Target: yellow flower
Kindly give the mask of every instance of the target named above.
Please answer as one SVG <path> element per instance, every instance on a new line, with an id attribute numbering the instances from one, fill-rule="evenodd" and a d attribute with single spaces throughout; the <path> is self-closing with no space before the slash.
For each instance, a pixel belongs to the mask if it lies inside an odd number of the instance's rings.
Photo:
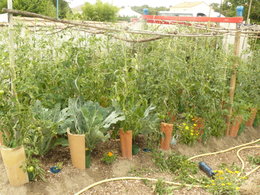
<path id="1" fill-rule="evenodd" d="M 225 186 L 225 184 L 223 183 L 220 185 Z"/>
<path id="2" fill-rule="evenodd" d="M 223 177 L 219 177 L 220 180 L 223 180 L 225 178 Z"/>
<path id="3" fill-rule="evenodd" d="M 224 171 L 220 170 L 217 171 L 220 175 L 224 173 Z"/>
<path id="4" fill-rule="evenodd" d="M 238 171 L 233 172 L 237 174 L 241 172 Z"/>
<path id="5" fill-rule="evenodd" d="M 184 127 L 186 128 L 184 129 L 189 130 L 189 127 L 187 126 Z"/>
<path id="6" fill-rule="evenodd" d="M 186 123 L 181 123 L 185 126 L 186 126 Z"/>
<path id="7" fill-rule="evenodd" d="M 226 184 L 228 185 L 233 185 L 230 183 L 230 182 Z"/>
<path id="8" fill-rule="evenodd" d="M 191 133 L 189 134 L 192 136 L 195 134 Z"/>
<path id="9" fill-rule="evenodd" d="M 209 180 L 213 183 L 216 181 L 214 180 Z"/>
<path id="10" fill-rule="evenodd" d="M 245 177 L 240 177 L 240 179 L 248 179 L 248 177 L 244 176 Z"/>
<path id="11" fill-rule="evenodd" d="M 195 127 L 198 125 L 196 124 L 192 125 Z"/>
<path id="12" fill-rule="evenodd" d="M 108 155 L 110 157 L 114 156 L 113 155 L 113 153 L 112 152 L 108 152 L 107 156 Z"/>
<path id="13" fill-rule="evenodd" d="M 232 171 L 227 168 L 224 169 L 229 173 L 234 173 Z"/>
<path id="14" fill-rule="evenodd" d="M 236 190 L 239 190 L 240 188 L 241 187 L 236 187 Z"/>
<path id="15" fill-rule="evenodd" d="M 213 183 L 212 183 L 213 186 L 217 184 Z"/>

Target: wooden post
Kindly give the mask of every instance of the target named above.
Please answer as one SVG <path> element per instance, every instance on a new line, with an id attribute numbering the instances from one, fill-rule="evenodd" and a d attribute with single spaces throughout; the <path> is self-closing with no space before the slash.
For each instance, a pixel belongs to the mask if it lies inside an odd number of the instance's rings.
<path id="1" fill-rule="evenodd" d="M 236 82 L 237 73 L 237 69 L 239 65 L 240 47 L 240 42 L 241 32 L 240 32 L 237 24 L 237 32 L 235 34 L 234 52 L 234 54 L 236 57 L 234 64 L 232 68 L 232 73 L 230 81 L 230 94 L 229 92 L 230 98 L 230 104 L 229 113 L 227 119 L 227 126 L 226 135 L 228 136 L 229 134 L 231 122 L 231 120 L 233 112 L 233 105 L 235 92 Z"/>
<path id="2" fill-rule="evenodd" d="M 18 98 L 17 96 L 14 82 L 16 79 L 15 62 L 14 48 L 13 31 L 13 24 L 12 19 L 13 21 L 13 15 L 12 13 L 8 13 L 8 21 L 9 25 L 8 26 L 9 42 L 8 47 L 9 45 L 9 55 L 10 69 L 11 73 L 10 71 L 11 89 L 11 92 L 14 97 L 15 95 L 15 97 L 18 102 Z M 13 8 L 13 4 L 12 0 L 8 0 L 8 9 L 12 9 Z"/>
<path id="3" fill-rule="evenodd" d="M 246 23 L 249 24 L 250 23 L 250 19 L 249 19 L 251 11 L 252 4 L 252 0 L 250 0 L 250 2 L 248 10 L 247 18 Z"/>

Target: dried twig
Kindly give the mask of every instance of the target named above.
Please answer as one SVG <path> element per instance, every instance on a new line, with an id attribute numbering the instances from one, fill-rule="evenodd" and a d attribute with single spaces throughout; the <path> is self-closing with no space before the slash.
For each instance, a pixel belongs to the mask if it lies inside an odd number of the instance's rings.
<path id="1" fill-rule="evenodd" d="M 99 26 L 94 25 L 81 22 L 79 22 L 64 20 L 56 19 L 46 16 L 29 12 L 16 10 L 6 9 L 4 7 L 3 12 L 21 15 L 32 17 L 36 17 L 51 21 L 56 22 L 62 23 L 64 24 L 68 24 L 76 26 L 80 26 L 88 28 L 92 28 L 109 32 L 121 32 L 134 34 L 153 35 L 169 37 L 206 37 L 223 36 L 216 33 L 196 34 L 180 34 L 166 33 L 147 31 L 127 30 L 118 29 Z"/>

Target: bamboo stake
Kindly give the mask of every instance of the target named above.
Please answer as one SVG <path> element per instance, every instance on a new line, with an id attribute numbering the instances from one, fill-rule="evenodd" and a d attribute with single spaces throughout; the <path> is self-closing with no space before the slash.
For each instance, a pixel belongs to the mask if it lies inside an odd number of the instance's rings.
<path id="1" fill-rule="evenodd" d="M 230 94 L 229 92 L 230 98 L 230 104 L 229 113 L 227 119 L 227 126 L 226 135 L 228 136 L 230 131 L 231 119 L 233 112 L 233 107 L 235 91 L 236 83 L 237 73 L 237 69 L 239 65 L 239 60 L 240 46 L 240 42 L 241 32 L 239 31 L 237 31 L 235 35 L 234 52 L 234 54 L 236 57 L 234 64 L 232 68 L 232 73 L 230 83 Z"/>
<path id="2" fill-rule="evenodd" d="M 248 11 L 246 23 L 249 24 L 250 24 L 250 19 L 249 19 L 251 11 L 252 4 L 252 0 L 250 0 L 249 8 Z"/>
<path id="3" fill-rule="evenodd" d="M 59 23 L 72 25 L 76 26 L 80 26 L 86 28 L 91 28 L 101 30 L 108 32 L 128 33 L 134 34 L 149 35 L 153 35 L 169 37 L 210 37 L 223 36 L 223 34 L 219 34 L 216 32 L 201 34 L 180 34 L 176 32 L 166 33 L 155 32 L 149 31 L 132 30 L 128 30 L 116 28 L 111 28 L 104 26 L 99 26 L 86 23 L 82 22 L 78 22 L 66 20 L 56 19 L 46 16 L 29 12 L 16 10 L 10 9 L 4 9 L 6 8 L 2 9 L 3 12 L 8 13 L 23 15 L 24 16 L 35 17 L 47 20 L 54 22 L 58 22 Z"/>
<path id="4" fill-rule="evenodd" d="M 12 13 L 8 13 L 8 30 L 9 40 L 8 44 L 9 48 L 9 53 L 10 71 L 11 71 L 10 76 L 11 82 L 10 82 L 11 87 L 11 91 L 12 95 L 16 97 L 17 100 L 17 98 L 16 91 L 14 82 L 16 79 L 15 65 L 15 61 L 14 56 L 15 58 L 14 52 L 14 48 L 13 31 L 13 24 L 12 19 L 13 21 L 13 15 Z M 8 0 L 8 9 L 12 9 L 13 5 L 12 0 Z"/>

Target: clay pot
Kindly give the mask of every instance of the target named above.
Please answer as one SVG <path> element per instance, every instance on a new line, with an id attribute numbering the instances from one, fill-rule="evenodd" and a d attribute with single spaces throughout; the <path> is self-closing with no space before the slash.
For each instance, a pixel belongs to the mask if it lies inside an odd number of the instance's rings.
<path id="1" fill-rule="evenodd" d="M 132 158 L 132 130 L 125 131 L 124 132 L 122 128 L 119 131 L 120 136 L 120 140 L 121 148 L 122 157 L 124 157 L 131 160 Z"/>
<path id="2" fill-rule="evenodd" d="M 167 113 L 169 117 L 170 118 L 169 123 L 173 123 L 176 119 L 176 116 L 174 115 L 170 112 Z"/>
<path id="3" fill-rule="evenodd" d="M 247 126 L 245 127 L 253 127 L 253 124 L 256 117 L 257 112 L 257 108 L 251 108 L 251 114 L 249 119 L 248 120 L 245 125 Z"/>
<path id="4" fill-rule="evenodd" d="M 3 145 L 3 134 L 4 133 L 0 132 L 0 146 Z"/>
<path id="5" fill-rule="evenodd" d="M 172 139 L 173 124 L 163 123 L 162 122 L 160 127 L 161 131 L 165 134 L 164 135 L 161 139 L 161 144 L 160 148 L 163 150 L 169 150 L 170 148 L 170 143 Z"/>
<path id="6" fill-rule="evenodd" d="M 73 166 L 80 169 L 84 169 L 86 168 L 86 164 L 85 160 L 86 156 L 85 143 L 85 135 L 83 134 L 71 134 L 69 129 L 67 130 L 68 140 L 69 144 L 70 152 L 72 163 Z"/>
<path id="7" fill-rule="evenodd" d="M 240 126 L 243 120 L 242 116 L 236 116 L 232 122 L 231 125 L 229 135 L 232 137 L 236 137 L 238 133 Z"/>
<path id="8" fill-rule="evenodd" d="M 15 148 L 2 147 L 1 149 L 1 153 L 3 161 L 7 174 L 9 181 L 12 186 L 20 186 L 24 184 L 29 182 L 28 174 L 27 171 L 24 171 L 23 168 L 26 162 L 26 158 L 25 151 L 23 146 Z"/>

